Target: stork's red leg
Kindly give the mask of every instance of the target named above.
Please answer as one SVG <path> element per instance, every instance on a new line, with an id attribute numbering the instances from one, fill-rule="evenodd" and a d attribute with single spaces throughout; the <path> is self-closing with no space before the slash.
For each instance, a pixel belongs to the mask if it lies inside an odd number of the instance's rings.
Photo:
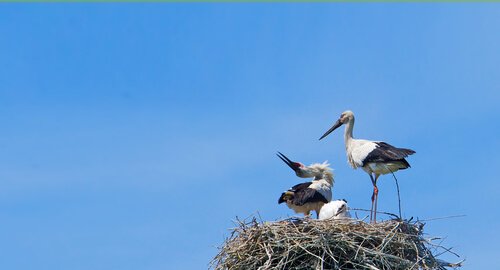
<path id="1" fill-rule="evenodd" d="M 375 174 L 374 183 L 374 193 L 375 197 L 374 214 L 374 218 L 373 222 L 376 223 L 377 208 L 378 198 L 378 192 L 377 181 L 379 176 L 380 176 L 379 174 Z"/>
<path id="2" fill-rule="evenodd" d="M 377 210 L 378 194 L 378 187 L 376 186 L 374 186 L 374 208 L 373 213 L 374 211 L 374 216 L 373 223 L 376 223 Z"/>
<path id="3" fill-rule="evenodd" d="M 376 195 L 376 185 L 375 180 L 371 173 L 369 174 L 373 185 L 374 186 L 374 190 L 372 194 L 371 201 L 372 205 L 371 203 L 370 218 L 370 223 L 373 223 L 374 221 L 374 210 Z"/>

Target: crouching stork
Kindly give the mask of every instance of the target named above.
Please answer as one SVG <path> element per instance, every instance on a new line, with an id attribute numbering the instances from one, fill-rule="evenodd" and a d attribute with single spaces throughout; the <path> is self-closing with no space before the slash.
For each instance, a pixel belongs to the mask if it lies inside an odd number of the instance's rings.
<path id="1" fill-rule="evenodd" d="M 334 200 L 324 205 L 321 209 L 319 214 L 319 218 L 320 220 L 331 219 L 337 220 L 338 219 L 347 219 L 351 218 L 351 217 L 347 203 L 348 202 L 344 199 L 340 199 L 342 200 Z"/>

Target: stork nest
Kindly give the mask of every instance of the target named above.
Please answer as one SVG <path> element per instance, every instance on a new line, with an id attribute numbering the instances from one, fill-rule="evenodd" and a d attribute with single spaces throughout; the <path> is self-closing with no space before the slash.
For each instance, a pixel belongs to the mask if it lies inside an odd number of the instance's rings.
<path id="1" fill-rule="evenodd" d="M 369 224 L 359 220 L 320 220 L 292 218 L 274 222 L 259 222 L 255 217 L 248 220 L 236 220 L 237 226 L 219 249 L 219 253 L 215 257 L 210 264 L 213 269 L 316 269 L 440 269 L 461 267 L 461 263 L 451 264 L 436 258 L 440 254 L 452 251 L 432 243 L 423 237 L 423 223 L 397 220 L 390 220 L 373 224 Z M 440 253 L 440 247 L 445 251 Z"/>

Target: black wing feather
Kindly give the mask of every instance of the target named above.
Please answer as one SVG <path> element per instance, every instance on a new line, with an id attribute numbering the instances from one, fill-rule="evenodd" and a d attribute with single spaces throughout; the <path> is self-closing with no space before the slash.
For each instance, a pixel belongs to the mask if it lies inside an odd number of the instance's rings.
<path id="1" fill-rule="evenodd" d="M 289 191 L 291 191 L 296 192 L 307 188 L 313 183 L 311 182 L 306 182 L 302 183 L 295 185 L 288 190 Z"/>
<path id="2" fill-rule="evenodd" d="M 410 155 L 415 153 L 415 151 L 410 149 L 401 148 L 397 148 L 387 143 L 383 142 L 374 142 L 378 146 L 369 153 L 363 161 L 363 165 L 369 162 L 383 162 L 400 161 L 405 163 L 409 166 L 408 162 L 404 158 Z"/>
<path id="3" fill-rule="evenodd" d="M 278 204 L 280 204 L 286 201 L 287 200 L 286 197 L 289 197 L 291 192 L 293 195 L 293 197 L 295 197 L 295 193 L 301 190 L 303 190 L 309 187 L 312 183 L 313 182 L 305 182 L 303 183 L 302 183 L 295 185 L 288 190 L 288 191 L 282 193 L 278 201 Z"/>
<path id="4" fill-rule="evenodd" d="M 295 193 L 295 195 L 293 199 L 293 204 L 301 206 L 307 203 L 321 202 L 328 203 L 328 200 L 320 193 L 315 190 L 310 188 L 306 188 Z"/>
<path id="5" fill-rule="evenodd" d="M 311 182 L 301 183 L 296 185 L 292 187 L 286 192 L 282 193 L 277 203 L 282 203 L 286 201 L 285 197 L 289 196 L 290 192 L 293 193 L 293 198 L 291 198 L 291 202 L 295 205 L 299 205 L 300 206 L 306 203 L 315 202 L 321 202 L 328 203 L 328 201 L 325 197 L 315 190 L 308 187 L 313 183 Z"/>

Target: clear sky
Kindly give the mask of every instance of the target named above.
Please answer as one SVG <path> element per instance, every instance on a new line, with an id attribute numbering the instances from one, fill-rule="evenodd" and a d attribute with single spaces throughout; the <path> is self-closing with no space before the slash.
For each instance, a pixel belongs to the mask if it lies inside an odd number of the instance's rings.
<path id="1" fill-rule="evenodd" d="M 301 180 L 275 156 L 276 150 L 306 164 L 328 160 L 336 172 L 334 198 L 346 198 L 351 207 L 369 208 L 372 189 L 368 176 L 361 170 L 354 171 L 347 165 L 341 128 L 324 140 L 317 141 L 345 109 L 352 109 L 356 116 L 355 137 L 386 141 L 396 146 L 411 148 L 418 152 L 408 159 L 413 168 L 397 173 L 400 183 L 404 217 L 426 219 L 463 214 L 467 217 L 429 221 L 425 229 L 430 235 L 446 237 L 445 243 L 467 259 L 464 269 L 490 269 L 491 259 L 498 255 L 500 186 L 498 175 L 500 143 L 500 4 L 306 4 L 8 4 L 0 7 L 0 255 L 0 269 L 75 270 L 144 269 L 205 269 L 237 217 L 247 217 L 257 212 L 267 221 L 294 215 L 286 206 L 276 204 L 282 191 Z M 380 177 L 379 211 L 398 212 L 393 178 Z"/>

